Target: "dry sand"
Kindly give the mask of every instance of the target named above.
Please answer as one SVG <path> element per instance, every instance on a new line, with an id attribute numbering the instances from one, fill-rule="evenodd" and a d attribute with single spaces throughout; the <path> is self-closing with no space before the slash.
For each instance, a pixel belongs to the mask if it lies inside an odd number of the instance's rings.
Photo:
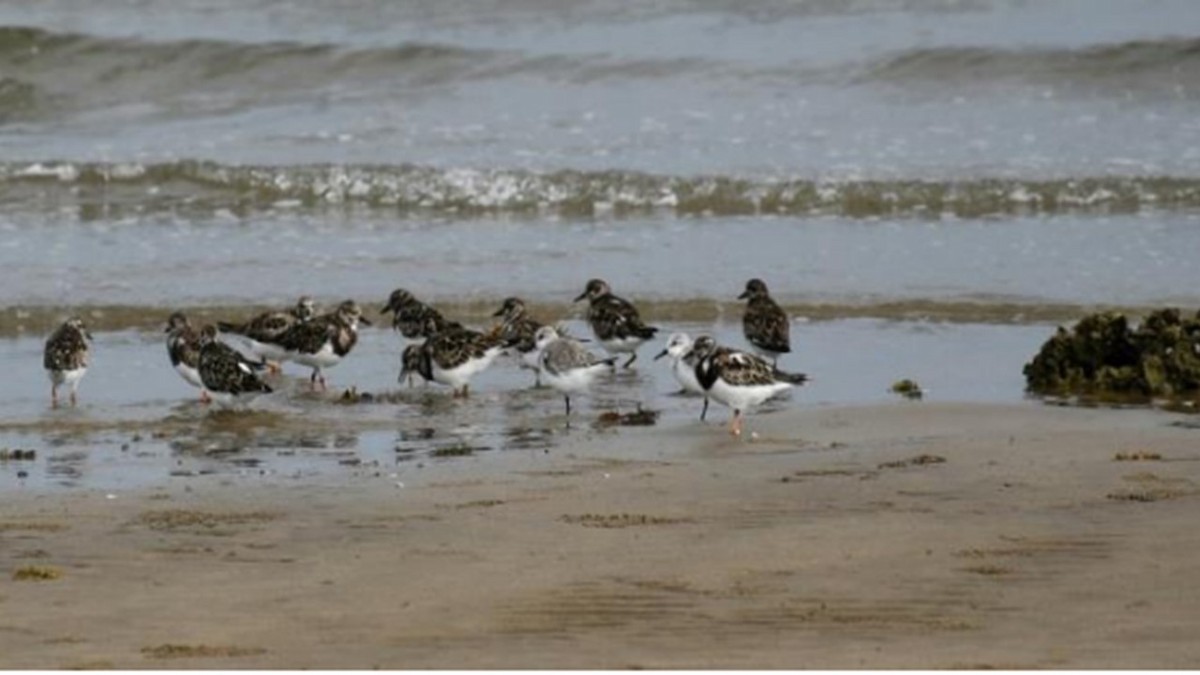
<path id="1" fill-rule="evenodd" d="M 1200 430 L 1185 426 L 1189 418 L 1153 411 L 916 403 L 784 412 L 750 418 L 757 442 L 734 442 L 713 425 L 580 436 L 553 450 L 489 462 L 458 461 L 397 487 L 394 480 L 311 480 L 289 485 L 202 477 L 112 499 L 95 492 L 5 495 L 0 524 L 0 668 L 627 668 L 944 668 L 1193 668 L 1200 664 Z M 15 580 L 14 573 L 33 566 L 62 574 L 53 580 Z"/>

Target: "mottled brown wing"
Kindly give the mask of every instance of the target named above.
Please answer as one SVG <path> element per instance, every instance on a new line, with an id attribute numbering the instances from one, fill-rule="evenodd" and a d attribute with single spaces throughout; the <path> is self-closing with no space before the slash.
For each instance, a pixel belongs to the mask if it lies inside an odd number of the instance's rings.
<path id="1" fill-rule="evenodd" d="M 773 301 L 768 298 L 759 298 L 750 302 L 743 317 L 744 335 L 750 343 L 762 349 L 780 353 L 790 353 L 790 325 L 786 313 Z"/>
<path id="2" fill-rule="evenodd" d="M 244 335 L 260 342 L 272 342 L 276 340 L 292 326 L 296 324 L 297 320 L 294 314 L 289 312 L 270 312 L 259 315 L 246 325 Z"/>
<path id="3" fill-rule="evenodd" d="M 88 347 L 83 334 L 77 329 L 64 325 L 57 329 L 46 342 L 43 361 L 45 369 L 59 371 L 75 370 L 87 365 Z"/>
<path id="4" fill-rule="evenodd" d="M 542 327 L 541 323 L 527 316 L 521 316 L 514 320 L 505 322 L 500 332 L 500 336 L 506 343 L 511 345 L 523 354 L 535 349 L 535 342 L 534 337 L 538 329 Z"/>
<path id="5" fill-rule="evenodd" d="M 210 342 L 201 349 L 198 366 L 199 373 L 204 386 L 212 391 L 236 394 L 251 392 L 270 392 L 271 388 L 263 382 L 254 371 L 253 367 L 235 350 L 221 342 Z"/>
<path id="6" fill-rule="evenodd" d="M 731 385 L 737 386 L 768 385 L 775 382 L 772 366 L 764 360 L 746 352 L 727 350 L 719 353 L 714 357 L 714 364 L 719 377 Z"/>
<path id="7" fill-rule="evenodd" d="M 447 370 L 460 366 L 470 358 L 482 356 L 482 351 L 477 344 L 482 336 L 474 331 L 462 328 L 443 331 L 428 339 L 426 343 L 427 355 L 441 368 Z"/>
<path id="8" fill-rule="evenodd" d="M 276 339 L 276 344 L 286 350 L 306 354 L 312 354 L 318 352 L 330 338 L 333 332 L 337 330 L 336 324 L 328 318 L 318 318 L 307 322 L 294 324 Z"/>
<path id="9" fill-rule="evenodd" d="M 595 299 L 589 309 L 588 318 L 598 338 L 602 340 L 623 339 L 631 337 L 651 338 L 658 329 L 647 326 L 643 323 L 635 307 L 627 301 L 612 294 Z"/>
<path id="10" fill-rule="evenodd" d="M 393 320 L 393 327 L 405 337 L 410 339 L 424 337 L 429 337 L 446 329 L 451 324 L 441 314 L 438 310 L 418 301 L 412 301 L 396 311 Z"/>

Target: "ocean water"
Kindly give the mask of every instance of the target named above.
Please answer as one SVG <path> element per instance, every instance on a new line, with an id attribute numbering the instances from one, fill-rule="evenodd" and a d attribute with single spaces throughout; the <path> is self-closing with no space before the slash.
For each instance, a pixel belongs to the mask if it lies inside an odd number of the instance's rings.
<path id="1" fill-rule="evenodd" d="M 0 0 L 0 360 L 9 374 L 0 397 L 0 443 L 51 444 L 54 426 L 83 424 L 85 445 L 124 423 L 147 424 L 182 413 L 190 395 L 167 366 L 157 329 L 178 308 L 207 319 L 290 303 L 302 293 L 329 305 L 350 296 L 373 308 L 401 286 L 478 326 L 505 295 L 524 296 L 544 319 L 578 321 L 582 309 L 569 303 L 589 277 L 604 277 L 665 330 L 707 330 L 739 343 L 737 295 L 749 277 L 762 277 L 797 320 L 795 365 L 816 377 L 788 406 L 884 401 L 891 379 L 912 375 L 949 400 L 1021 401 L 1020 366 L 1055 327 L 1097 307 L 1200 307 L 1200 7 L 1190 0 L 765 0 L 552 1 L 306 2 L 295 0 Z M 69 313 L 83 314 L 99 330 L 95 371 L 84 383 L 87 424 L 47 410 L 37 351 L 47 330 Z M 644 347 L 638 377 L 613 382 L 604 399 L 663 409 L 662 424 L 691 420 L 659 369 L 647 362 L 658 344 Z M 393 386 L 399 343 L 385 331 L 369 330 L 362 349 L 340 367 L 350 382 L 376 393 Z M 525 376 L 501 370 L 483 388 L 506 409 L 554 415 L 554 400 L 525 392 Z M 394 433 L 414 423 L 404 401 L 369 418 L 390 454 Z M 499 448 L 510 425 L 505 414 L 479 412 L 478 432 Z M 325 410 L 299 394 L 273 402 L 284 412 Z M 457 413 L 448 408 L 440 429 L 454 428 Z"/>

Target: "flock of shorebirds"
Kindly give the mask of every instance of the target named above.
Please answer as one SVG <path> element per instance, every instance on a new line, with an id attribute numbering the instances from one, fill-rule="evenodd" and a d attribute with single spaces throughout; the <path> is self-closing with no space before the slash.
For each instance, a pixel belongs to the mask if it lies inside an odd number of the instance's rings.
<path id="1" fill-rule="evenodd" d="M 633 304 L 613 293 L 605 280 L 591 279 L 575 301 L 589 300 L 587 321 L 608 356 L 601 358 L 557 326 L 544 324 L 531 317 L 523 300 L 510 296 L 493 316 L 502 320 L 487 331 L 475 331 L 447 318 L 402 288 L 391 293 L 380 314 L 391 314 L 393 328 L 412 342 L 403 349 L 400 381 L 418 378 L 450 386 L 455 397 L 467 397 L 470 379 L 490 366 L 503 353 L 514 353 L 522 367 L 534 371 L 536 385 L 544 383 L 563 393 L 569 419 L 572 395 L 584 394 L 599 376 L 615 371 L 617 356 L 629 354 L 622 367 L 630 368 L 641 345 L 654 338 L 659 329 L 645 324 Z M 324 370 L 335 366 L 356 346 L 359 323 L 370 325 L 358 303 L 347 299 L 329 313 L 318 314 L 311 298 L 303 295 L 292 309 L 262 313 L 243 323 L 218 322 L 196 329 L 181 311 L 170 315 L 166 329 L 168 355 L 173 366 L 184 380 L 201 390 L 201 400 L 226 404 L 273 391 L 262 375 L 263 370 L 279 371 L 281 363 L 289 361 L 311 367 L 310 386 L 325 389 Z M 805 375 L 780 371 L 776 365 L 779 355 L 790 352 L 790 322 L 761 279 L 750 279 L 739 299 L 748 300 L 742 324 L 751 352 L 720 345 L 710 336 L 673 333 L 656 359 L 669 357 L 672 373 L 685 391 L 704 396 L 703 421 L 711 398 L 733 409 L 729 430 L 740 436 L 746 411 L 808 379 Z M 67 386 L 71 404 L 75 405 L 78 384 L 88 369 L 90 335 L 81 319 L 72 316 L 46 340 L 43 364 L 50 377 L 52 406 L 59 405 L 58 388 Z"/>

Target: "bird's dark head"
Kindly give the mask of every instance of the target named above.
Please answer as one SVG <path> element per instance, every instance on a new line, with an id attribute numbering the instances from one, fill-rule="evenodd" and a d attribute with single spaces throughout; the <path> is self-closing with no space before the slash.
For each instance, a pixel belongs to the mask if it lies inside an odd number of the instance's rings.
<path id="1" fill-rule="evenodd" d="M 769 297 L 769 293 L 766 284 L 760 279 L 754 278 L 747 281 L 744 291 L 738 297 L 738 299 L 753 299 L 765 297 Z"/>
<path id="2" fill-rule="evenodd" d="M 493 314 L 493 317 L 503 317 L 510 320 L 520 316 L 525 310 L 525 304 L 520 298 L 513 296 L 505 299 L 500 309 Z"/>
<path id="3" fill-rule="evenodd" d="M 316 315 L 316 306 L 312 297 L 307 295 L 302 295 L 298 300 L 296 305 L 292 311 L 298 320 L 303 321 L 308 321 Z"/>
<path id="4" fill-rule="evenodd" d="M 200 335 L 200 342 L 201 346 L 216 342 L 217 338 L 218 330 L 215 324 L 206 324 L 201 328 Z"/>
<path id="5" fill-rule="evenodd" d="M 367 325 L 371 325 L 371 322 L 364 317 L 361 307 L 353 300 L 344 300 L 337 308 L 336 313 L 340 320 L 350 326 L 355 326 L 360 322 Z"/>
<path id="6" fill-rule="evenodd" d="M 166 328 L 164 332 L 171 333 L 185 329 L 190 326 L 190 322 L 184 313 L 178 311 L 171 314 L 168 320 Z"/>
<path id="7" fill-rule="evenodd" d="M 609 286 L 603 279 L 593 278 L 587 282 L 584 292 L 577 296 L 574 301 L 577 302 L 586 298 L 590 300 L 594 300 L 612 292 Z"/>
<path id="8" fill-rule="evenodd" d="M 386 304 L 380 311 L 381 314 L 398 311 L 405 306 L 416 301 L 415 297 L 405 289 L 401 288 L 396 288 L 390 295 Z"/>
<path id="9" fill-rule="evenodd" d="M 708 335 L 701 335 L 696 338 L 692 344 L 692 352 L 701 359 L 705 358 L 716 350 L 717 345 L 714 339 Z"/>
<path id="10" fill-rule="evenodd" d="M 64 326 L 81 334 L 89 340 L 93 339 L 85 324 L 81 318 L 77 316 L 73 316 L 64 321 Z"/>

